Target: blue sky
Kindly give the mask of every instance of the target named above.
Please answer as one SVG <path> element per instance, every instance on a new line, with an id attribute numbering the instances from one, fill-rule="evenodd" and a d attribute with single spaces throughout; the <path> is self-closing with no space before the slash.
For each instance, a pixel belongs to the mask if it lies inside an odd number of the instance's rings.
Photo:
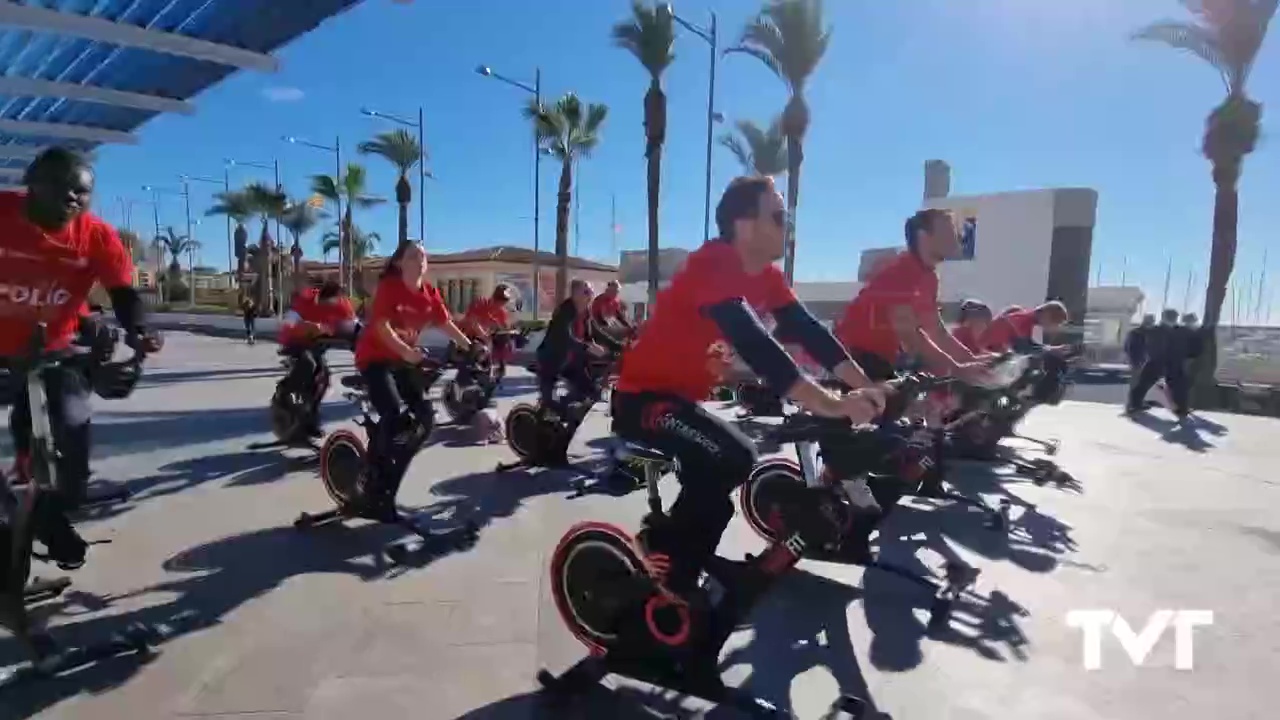
<path id="1" fill-rule="evenodd" d="M 952 164 L 955 195 L 1056 186 L 1093 186 L 1101 195 L 1093 252 L 1104 283 L 1118 283 L 1126 259 L 1129 284 L 1139 283 L 1159 302 L 1169 254 L 1174 258 L 1171 303 L 1181 305 L 1189 272 L 1204 285 L 1213 197 L 1208 165 L 1197 150 L 1205 115 L 1223 96 L 1217 74 L 1198 60 L 1127 39 L 1131 30 L 1154 20 L 1182 16 L 1175 0 L 1036 2 L 1028 0 L 826 0 L 833 41 L 807 92 L 813 116 L 802 180 L 797 274 L 801 280 L 842 280 L 854 277 L 860 249 L 898 243 L 902 218 L 919 204 L 923 161 L 941 157 Z M 419 0 L 409 3 L 369 0 L 284 49 L 278 75 L 241 74 L 198 97 L 195 117 L 161 117 L 141 130 L 141 146 L 103 148 L 99 164 L 99 211 L 120 223 L 119 197 L 142 198 L 141 184 L 176 185 L 179 173 L 222 177 L 222 158 L 280 162 L 285 187 L 302 196 L 312 173 L 332 171 L 332 155 L 281 142 L 284 134 L 330 143 L 340 135 L 346 162 L 358 142 L 391 125 L 359 115 L 361 105 L 409 116 L 424 106 L 433 180 L 427 186 L 427 245 L 435 251 L 531 242 L 532 166 L 527 127 L 519 114 L 524 93 L 473 72 L 481 62 L 522 81 L 542 67 L 544 94 L 553 97 L 570 90 L 611 107 L 601 146 L 580 170 L 580 255 L 613 259 L 609 202 L 616 197 L 621 249 L 643 247 L 646 239 L 642 110 L 646 76 L 634 58 L 611 45 L 609 27 L 628 15 L 629 0 Z M 702 240 L 707 45 L 682 31 L 666 81 L 670 112 L 662 191 L 662 244 L 693 248 Z M 1252 95 L 1266 107 L 1263 141 L 1247 163 L 1241 187 L 1240 246 L 1236 276 L 1244 287 L 1280 224 L 1280 151 L 1266 133 L 1280 107 L 1280 38 L 1264 47 L 1251 82 Z M 786 102 L 785 88 L 752 58 L 731 55 L 719 62 L 717 106 L 728 117 L 768 121 Z M 728 43 L 758 6 L 751 0 L 676 0 L 677 13 L 702 24 L 713 9 Z M 223 223 L 208 219 L 197 231 L 206 264 L 226 266 Z M 386 249 L 395 241 L 395 210 L 391 204 L 356 216 L 358 225 L 381 234 Z M 543 165 L 543 248 L 554 239 L 555 164 Z M 366 158 L 374 190 L 390 195 L 395 173 L 378 158 Z M 714 189 L 737 173 L 734 159 L 718 146 L 714 155 Z M 171 197 L 162 203 L 161 224 L 183 225 L 181 201 Z M 200 215 L 215 186 L 193 185 L 193 206 Z M 270 176 L 243 167 L 233 172 L 233 184 Z M 135 206 L 133 224 L 149 227 L 149 207 Z M 1270 262 L 1280 276 L 1280 248 Z M 317 254 L 319 232 L 306 249 Z"/>

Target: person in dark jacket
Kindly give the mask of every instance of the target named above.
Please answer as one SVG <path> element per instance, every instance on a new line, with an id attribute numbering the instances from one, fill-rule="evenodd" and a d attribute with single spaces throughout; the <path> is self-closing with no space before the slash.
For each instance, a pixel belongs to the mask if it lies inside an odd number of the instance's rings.
<path id="1" fill-rule="evenodd" d="M 1189 414 L 1189 384 L 1187 374 L 1187 361 L 1193 348 L 1191 344 L 1192 334 L 1178 325 L 1179 313 L 1173 309 L 1166 309 L 1162 315 L 1161 324 L 1153 327 L 1145 334 L 1145 360 L 1135 382 L 1131 388 L 1126 410 L 1130 414 L 1140 412 L 1145 409 L 1145 397 L 1152 387 L 1163 378 L 1168 388 L 1175 415 L 1183 422 Z"/>
<path id="2" fill-rule="evenodd" d="M 1147 355 L 1147 337 L 1151 329 L 1155 324 L 1155 315 L 1146 313 L 1143 318 L 1141 324 L 1130 331 L 1124 343 L 1124 349 L 1135 378 L 1138 372 L 1145 362 Z"/>
<path id="3" fill-rule="evenodd" d="M 589 397 L 594 391 L 593 383 L 587 370 L 587 362 L 590 356 L 601 357 L 608 352 L 594 341 L 591 327 L 590 308 L 594 293 L 590 283 L 575 278 L 570 285 L 570 296 L 557 307 L 546 329 L 543 339 L 536 352 L 540 399 L 540 408 L 551 407 L 557 382 L 563 378 L 568 384 L 572 395 Z"/>

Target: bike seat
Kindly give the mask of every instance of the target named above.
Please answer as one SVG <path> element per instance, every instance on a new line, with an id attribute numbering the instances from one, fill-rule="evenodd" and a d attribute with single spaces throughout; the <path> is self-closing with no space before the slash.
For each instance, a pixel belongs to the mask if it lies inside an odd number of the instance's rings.
<path id="1" fill-rule="evenodd" d="M 672 455 L 647 445 L 630 441 L 626 441 L 618 451 L 618 458 L 623 459 L 629 459 L 638 462 L 665 465 L 673 464 L 676 460 Z"/>
<path id="2" fill-rule="evenodd" d="M 366 383 L 363 377 L 359 375 L 346 375 L 341 378 L 340 382 L 343 387 L 354 390 L 364 390 L 366 387 Z"/>

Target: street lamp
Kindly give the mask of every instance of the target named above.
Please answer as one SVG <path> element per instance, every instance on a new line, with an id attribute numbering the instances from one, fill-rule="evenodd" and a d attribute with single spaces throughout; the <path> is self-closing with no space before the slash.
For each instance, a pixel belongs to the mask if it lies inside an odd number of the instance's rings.
<path id="1" fill-rule="evenodd" d="M 334 179 L 337 191 L 335 200 L 339 231 L 340 257 L 340 263 L 339 274 L 345 281 L 346 288 L 350 289 L 354 287 L 354 263 L 345 257 L 348 253 L 344 236 L 347 231 L 342 213 L 341 187 L 342 179 L 340 144 L 340 137 L 336 136 L 334 144 L 329 146 L 312 142 L 293 136 L 285 136 L 281 139 L 287 143 L 305 146 L 314 149 L 334 153 L 335 163 L 335 174 Z"/>
<path id="2" fill-rule="evenodd" d="M 688 22 L 674 13 L 671 3 L 666 2 L 658 5 L 658 12 L 665 14 L 680 25 L 709 44 L 710 48 L 710 67 L 707 112 L 706 162 L 704 208 L 704 243 L 709 239 L 712 168 L 712 152 L 714 125 L 719 114 L 715 112 L 715 82 L 717 63 L 717 15 L 710 11 L 710 24 L 706 29 Z"/>
<path id="3" fill-rule="evenodd" d="M 229 171 L 224 168 L 224 178 L 220 180 L 210 177 L 187 175 L 180 176 L 184 183 L 192 181 L 222 186 L 225 194 L 230 192 L 229 183 Z M 226 237 L 228 256 L 228 262 L 229 274 L 233 274 L 232 265 L 234 261 L 234 254 L 232 244 L 232 238 L 231 219 L 229 215 L 226 218 Z M 197 219 L 196 224 L 200 224 Z"/>
<path id="4" fill-rule="evenodd" d="M 158 240 L 160 236 L 160 229 L 158 213 L 160 194 L 178 195 L 184 199 L 186 236 L 190 241 L 192 230 L 192 221 L 190 207 L 190 200 L 189 185 L 184 178 L 182 188 L 177 190 L 150 185 L 144 185 L 142 189 L 153 194 L 153 208 L 155 224 L 155 235 Z M 158 261 L 158 266 L 163 264 L 162 256 Z M 189 306 L 191 301 L 189 296 Z M 172 300 L 171 294 L 169 300 Z"/>
<path id="5" fill-rule="evenodd" d="M 394 115 L 366 108 L 361 109 L 361 114 L 374 118 L 381 118 L 408 127 L 416 128 L 418 136 L 419 148 L 419 200 L 420 240 L 425 244 L 425 180 L 434 176 L 427 169 L 425 163 L 424 116 L 423 109 L 420 105 L 416 122 Z"/>
<path id="6" fill-rule="evenodd" d="M 533 147 L 534 151 L 534 249 L 532 265 L 532 288 L 533 296 L 531 307 L 534 319 L 538 319 L 540 292 L 540 165 L 542 152 L 535 126 Z M 535 79 L 532 85 L 506 77 L 492 70 L 489 66 L 481 65 L 475 69 L 479 75 L 495 79 L 534 95 L 536 104 L 541 107 L 541 77 L 540 68 L 535 68 Z"/>

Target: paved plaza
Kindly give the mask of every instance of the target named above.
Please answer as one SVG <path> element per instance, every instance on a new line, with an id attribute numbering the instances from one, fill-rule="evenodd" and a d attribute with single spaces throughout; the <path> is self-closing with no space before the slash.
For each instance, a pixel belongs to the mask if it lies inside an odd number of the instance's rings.
<path id="1" fill-rule="evenodd" d="M 305 453 L 249 451 L 246 444 L 267 439 L 265 408 L 278 372 L 274 344 L 251 347 L 223 338 L 171 333 L 166 351 L 152 360 L 143 386 L 128 400 L 98 404 L 95 426 L 98 477 L 130 485 L 134 500 L 82 525 L 89 539 L 104 539 L 65 597 L 44 607 L 64 637 L 97 638 L 128 619 L 159 621 L 194 610 L 149 664 L 123 657 L 74 675 L 0 695 L 0 717 L 72 720 L 215 718 L 339 720 L 503 720 L 534 716 L 534 674 L 541 666 L 561 671 L 583 651 L 564 628 L 549 595 L 545 560 L 562 532 L 577 519 L 600 519 L 635 528 L 644 511 L 643 496 L 577 495 L 567 472 L 491 474 L 495 462 L 511 457 L 505 446 L 472 447 L 448 429 L 414 461 L 400 496 L 406 505 L 477 520 L 483 528 L 475 548 L 407 568 L 388 568 L 378 559 L 381 546 L 398 532 L 362 523 L 299 533 L 291 524 L 301 510 L 324 511 L 330 503 Z M 724 651 L 725 677 L 808 718 L 820 718 L 838 693 L 861 693 L 896 720 L 1144 720 L 1215 717 L 1245 720 L 1275 717 L 1280 656 L 1280 481 L 1270 474 L 1280 456 L 1275 419 L 1209 414 L 1194 431 L 1178 431 L 1160 410 L 1137 423 L 1119 417 L 1118 387 L 1078 387 L 1077 400 L 1033 412 L 1025 431 L 1062 439 L 1061 462 L 1080 482 L 1079 491 L 1046 487 L 970 465 L 956 471 L 960 489 L 1013 500 L 1015 525 L 1008 538 L 983 528 L 979 514 L 917 502 L 894 516 L 884 556 L 934 565 L 952 552 L 983 569 L 975 594 L 959 604 L 951 634 L 925 636 L 926 598 L 915 586 L 874 571 L 808 561 L 758 608 L 750 628 L 734 636 Z M 1194 670 L 1174 669 L 1174 632 L 1164 635 L 1142 667 L 1135 667 L 1114 638 L 1105 637 L 1101 671 L 1084 670 L 1081 632 L 1065 622 L 1070 609 L 1114 609 L 1138 630 L 1157 609 L 1212 609 L 1215 624 L 1194 631 Z M 629 684 L 579 709 L 581 718 L 686 717 L 703 706 Z M 588 419 L 575 444 L 583 455 L 600 452 L 608 421 L 599 410 Z M 730 558 L 758 550 L 762 543 L 736 518 L 721 549 Z M 329 428 L 351 423 L 354 411 L 335 388 L 325 409 Z M 499 410 L 532 393 L 531 377 L 511 377 Z M 0 657 L 6 665 L 18 656 L 14 642 L 0 639 Z M 350 355 L 334 354 L 336 369 L 350 368 Z M 37 565 L 36 574 L 57 575 L 54 567 Z"/>

